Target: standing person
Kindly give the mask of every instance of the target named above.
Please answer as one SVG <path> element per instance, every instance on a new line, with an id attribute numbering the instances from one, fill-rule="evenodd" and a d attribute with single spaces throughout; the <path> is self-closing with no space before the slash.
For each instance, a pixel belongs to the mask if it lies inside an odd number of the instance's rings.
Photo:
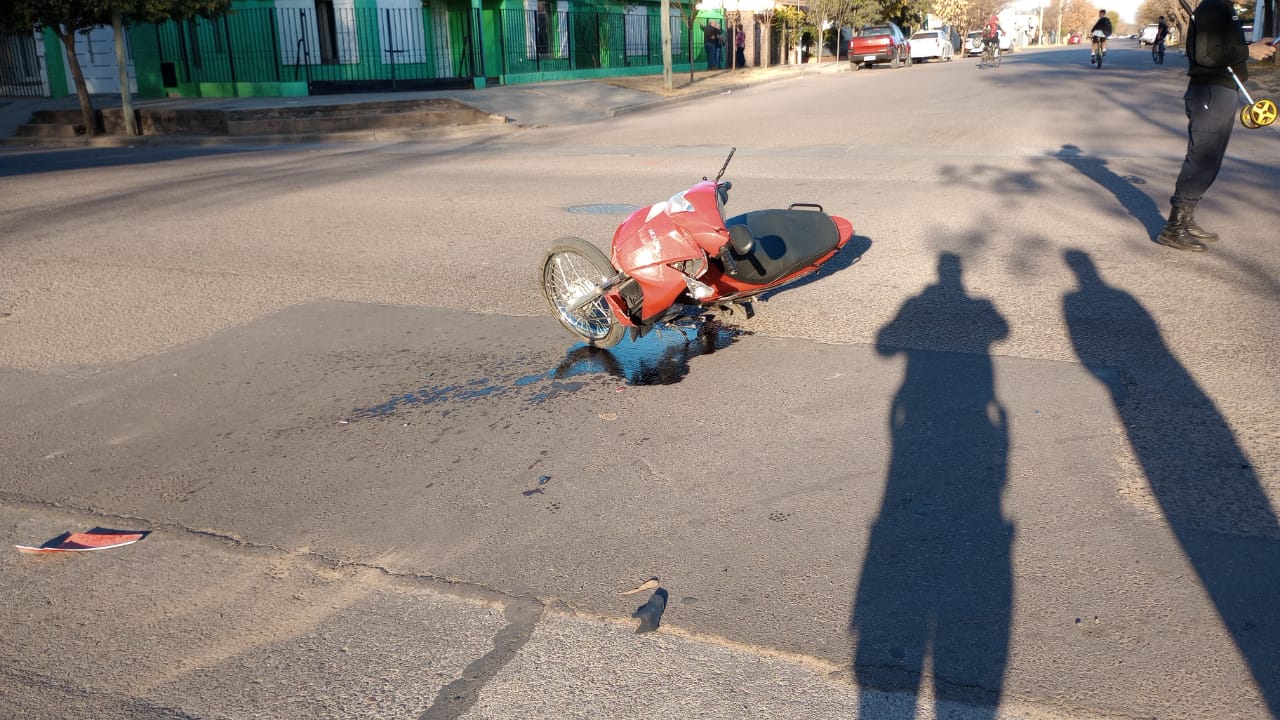
<path id="1" fill-rule="evenodd" d="M 745 68 L 746 64 L 745 48 L 746 46 L 746 37 L 743 26 L 739 24 L 736 29 L 735 38 L 735 48 L 736 46 L 735 59 L 736 67 L 740 69 Z"/>
<path id="2" fill-rule="evenodd" d="M 722 46 L 721 35 L 721 30 L 709 20 L 702 28 L 704 35 L 704 48 L 706 56 L 708 70 L 720 67 L 720 62 L 719 53 Z"/>
<path id="3" fill-rule="evenodd" d="M 1239 106 L 1238 90 L 1232 71 L 1242 84 L 1247 78 L 1247 61 L 1269 58 L 1276 52 L 1269 37 L 1252 44 L 1246 43 L 1241 23 L 1231 0 L 1203 0 L 1194 13 L 1188 30 L 1186 55 L 1189 63 L 1189 83 L 1183 99 L 1188 120 L 1188 142 L 1186 155 L 1175 185 L 1168 222 L 1157 238 L 1158 243 L 1177 249 L 1199 252 L 1206 249 L 1205 242 L 1217 241 L 1218 235 L 1202 228 L 1195 222 L 1194 211 L 1198 202 L 1215 180 L 1221 167 Z"/>
<path id="4" fill-rule="evenodd" d="M 1158 19 L 1156 36 L 1153 42 L 1153 56 L 1159 64 L 1163 64 L 1165 45 L 1168 36 L 1169 30 L 1165 17 L 1162 14 Z"/>

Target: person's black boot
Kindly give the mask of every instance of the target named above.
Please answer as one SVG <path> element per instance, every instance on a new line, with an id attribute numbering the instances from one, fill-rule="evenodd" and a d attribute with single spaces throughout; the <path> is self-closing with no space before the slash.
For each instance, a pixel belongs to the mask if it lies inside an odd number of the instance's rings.
<path id="1" fill-rule="evenodd" d="M 1219 234 L 1204 229 L 1197 224 L 1194 218 L 1195 205 L 1186 206 L 1186 212 L 1184 224 L 1187 230 L 1187 234 L 1201 242 L 1213 242 L 1219 239 Z"/>
<path id="2" fill-rule="evenodd" d="M 1163 245 L 1177 249 L 1203 253 L 1207 247 L 1188 232 L 1187 219 L 1190 214 L 1190 208 L 1186 206 L 1174 206 L 1171 210 L 1169 221 L 1157 238 L 1157 242 Z"/>

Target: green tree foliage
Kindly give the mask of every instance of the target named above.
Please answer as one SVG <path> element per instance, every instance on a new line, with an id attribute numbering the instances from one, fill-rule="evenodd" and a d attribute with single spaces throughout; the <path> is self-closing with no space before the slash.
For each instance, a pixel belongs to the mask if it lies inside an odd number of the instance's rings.
<path id="1" fill-rule="evenodd" d="M 931 0 L 881 0 L 881 18 L 893 21 L 909 33 L 918 28 L 922 25 L 926 15 L 930 10 Z"/>

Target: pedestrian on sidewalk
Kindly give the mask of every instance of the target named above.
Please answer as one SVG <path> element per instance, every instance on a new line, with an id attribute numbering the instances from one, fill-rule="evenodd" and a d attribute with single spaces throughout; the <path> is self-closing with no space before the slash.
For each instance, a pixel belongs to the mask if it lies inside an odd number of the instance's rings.
<path id="1" fill-rule="evenodd" d="M 736 29 L 735 40 L 735 45 L 736 49 L 735 56 L 735 61 L 736 67 L 740 69 L 746 67 L 746 58 L 745 54 L 746 38 L 743 26 L 739 24 Z"/>
<path id="2" fill-rule="evenodd" d="M 1217 241 L 1218 235 L 1200 227 L 1193 218 L 1196 205 L 1215 180 L 1221 167 L 1239 106 L 1238 89 L 1232 71 L 1242 84 L 1247 78 L 1247 61 L 1269 58 L 1276 52 L 1269 38 L 1250 44 L 1245 41 L 1242 25 L 1230 0 L 1203 0 L 1195 11 L 1187 33 L 1188 87 L 1184 95 L 1185 108 L 1188 119 L 1188 144 L 1183 164 L 1175 185 L 1168 222 L 1157 238 L 1158 243 L 1177 249 L 1198 252 L 1206 250 L 1205 242 Z"/>
<path id="3" fill-rule="evenodd" d="M 706 56 L 708 70 L 721 68 L 723 47 L 722 30 L 709 20 L 702 28 L 704 35 L 704 48 Z"/>

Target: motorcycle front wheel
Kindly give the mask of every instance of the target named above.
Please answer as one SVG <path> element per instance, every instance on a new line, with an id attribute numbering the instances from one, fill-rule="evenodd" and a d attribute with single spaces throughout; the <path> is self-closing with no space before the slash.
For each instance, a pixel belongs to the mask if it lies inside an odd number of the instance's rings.
<path id="1" fill-rule="evenodd" d="M 596 347 L 607 348 L 616 345 L 625 333 L 625 328 L 614 315 L 602 296 L 598 297 L 575 310 L 570 309 L 584 297 L 598 293 L 599 287 L 616 273 L 606 256 L 597 247 L 582 239 L 574 237 L 565 237 L 557 240 L 544 259 L 542 277 L 543 292 L 557 320 L 570 332 Z"/>

